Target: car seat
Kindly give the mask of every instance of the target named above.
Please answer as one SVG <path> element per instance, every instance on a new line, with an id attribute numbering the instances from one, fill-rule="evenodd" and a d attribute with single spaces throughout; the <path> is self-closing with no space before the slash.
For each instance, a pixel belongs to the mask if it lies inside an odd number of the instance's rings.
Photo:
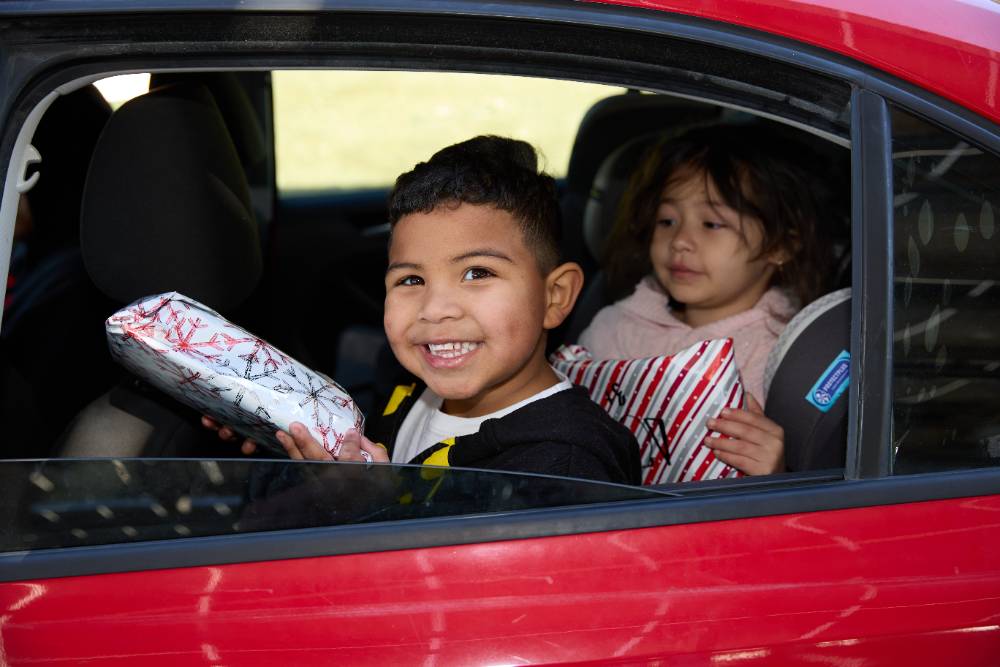
<path id="1" fill-rule="evenodd" d="M 582 234 L 585 209 L 590 198 L 597 173 L 610 154 L 632 138 L 698 122 L 708 122 L 719 116 L 722 111 L 717 106 L 665 95 L 643 94 L 631 89 L 626 93 L 603 98 L 591 106 L 580 123 L 571 152 L 560 205 L 563 218 L 563 247 L 565 260 L 579 262 L 589 275 L 600 259 L 599 251 L 596 255 Z"/>
<path id="2" fill-rule="evenodd" d="M 31 140 L 41 156 L 36 184 L 26 195 L 32 223 L 15 241 L 3 318 L 2 341 L 6 377 L 22 379 L 18 386 L 8 383 L 3 402 L 4 423 L 9 424 L 24 420 L 27 401 L 37 412 L 44 408 L 45 419 L 33 423 L 30 436 L 31 446 L 14 443 L 19 438 L 9 437 L 1 455 L 45 456 L 46 452 L 41 446 L 50 444 L 77 412 L 95 396 L 111 387 L 117 372 L 106 355 L 92 354 L 104 344 L 100 325 L 111 302 L 92 285 L 85 272 L 79 246 L 80 207 L 89 160 L 99 136 L 112 112 L 109 106 L 92 85 L 56 98 L 42 117 Z"/>
<path id="3" fill-rule="evenodd" d="M 846 448 L 847 407 L 846 383 L 837 387 L 846 391 L 827 406 L 818 406 L 807 399 L 813 386 L 836 369 L 838 356 L 849 351 L 850 309 L 850 288 L 830 293 L 809 305 L 792 318 L 780 337 L 769 359 L 766 390 L 765 413 L 786 430 L 786 466 L 793 471 L 843 467 Z M 598 258 L 614 224 L 617 209 L 631 176 L 646 150 L 663 137 L 661 132 L 634 137 L 612 152 L 597 171 L 585 209 L 583 234 L 587 247 Z M 585 288 L 570 319 L 565 340 L 574 343 L 599 310 L 610 303 L 602 270 L 598 272 Z"/>
<path id="4" fill-rule="evenodd" d="M 85 266 L 95 284 L 120 307 L 152 293 L 177 290 L 233 318 L 255 287 L 262 271 L 260 243 L 243 168 L 212 94 L 201 84 L 178 84 L 159 88 L 126 103 L 112 116 L 95 149 L 86 184 L 81 221 L 81 246 Z M 59 452 L 64 456 L 114 456 L 208 454 L 223 444 L 199 426 L 197 414 L 129 377 L 83 410 L 70 427 Z"/>
<path id="5" fill-rule="evenodd" d="M 771 352 L 765 371 L 766 414 L 784 429 L 786 467 L 792 471 L 817 470 L 844 467 L 846 455 L 850 351 L 851 288 L 843 288 L 823 296 L 805 307 L 789 321 Z"/>

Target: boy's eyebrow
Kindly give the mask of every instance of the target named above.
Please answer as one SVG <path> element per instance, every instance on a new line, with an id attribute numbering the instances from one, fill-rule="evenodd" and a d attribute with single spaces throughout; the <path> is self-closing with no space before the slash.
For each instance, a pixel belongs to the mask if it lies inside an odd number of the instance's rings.
<path id="1" fill-rule="evenodd" d="M 491 257 L 514 263 L 514 260 L 501 251 L 491 248 L 477 248 L 454 257 L 449 261 L 452 263 L 458 263 L 476 257 Z"/>
<path id="2" fill-rule="evenodd" d="M 390 263 L 387 268 L 386 273 L 387 274 L 395 270 L 402 270 L 406 269 L 413 270 L 419 270 L 423 268 L 420 264 L 409 262 L 396 262 L 394 263 Z"/>

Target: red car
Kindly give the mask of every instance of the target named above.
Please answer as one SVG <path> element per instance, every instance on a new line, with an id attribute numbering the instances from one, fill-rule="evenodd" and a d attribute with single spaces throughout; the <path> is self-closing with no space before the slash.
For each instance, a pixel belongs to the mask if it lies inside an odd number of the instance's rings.
<path id="1" fill-rule="evenodd" d="M 886 3 L 829 0 L 569 2 L 184 2 L 92 0 L 7 1 L 0 8 L 2 155 L 8 166 L 0 215 L 0 269 L 8 274 L 0 353 L 5 438 L 0 471 L 0 665 L 96 664 L 623 664 L 996 665 L 1000 658 L 1000 333 L 1000 5 L 986 0 Z M 775 367 L 767 412 L 785 428 L 789 472 L 772 476 L 631 487 L 536 475 L 241 458 L 198 426 L 197 415 L 120 372 L 108 356 L 102 321 L 131 298 L 188 282 L 202 299 L 300 360 L 337 378 L 370 410 L 385 381 L 378 372 L 388 181 L 332 182 L 320 163 L 283 152 L 283 133 L 329 129 L 353 166 L 397 150 L 399 127 L 435 115 L 451 126 L 462 116 L 449 105 L 477 82 L 492 95 L 521 76 L 552 92 L 567 81 L 608 86 L 578 119 L 554 121 L 567 135 L 568 157 L 559 164 L 567 252 L 600 281 L 595 252 L 617 200 L 625 157 L 645 138 L 694 124 L 721 122 L 773 127 L 802 139 L 825 160 L 812 181 L 837 210 L 838 293 L 801 319 Z M 285 97 L 290 71 L 312 88 L 333 70 L 354 77 L 344 89 L 362 98 L 360 117 L 390 113 L 372 136 L 336 114 L 348 93 L 317 110 Z M 466 73 L 432 105 L 362 96 L 386 93 L 384 71 L 405 73 L 426 93 L 425 72 Z M 850 388 L 829 410 L 807 398 L 833 350 L 849 359 Z M 114 109 L 90 84 L 118 74 L 150 74 L 149 92 Z M 364 491 L 438 474 L 434 496 L 406 504 Z M 560 93 L 520 94 L 529 133 Z M 587 292 L 563 339 L 569 341 L 601 304 L 598 292 Z M 281 180 L 288 165 L 301 167 L 301 188 Z"/>

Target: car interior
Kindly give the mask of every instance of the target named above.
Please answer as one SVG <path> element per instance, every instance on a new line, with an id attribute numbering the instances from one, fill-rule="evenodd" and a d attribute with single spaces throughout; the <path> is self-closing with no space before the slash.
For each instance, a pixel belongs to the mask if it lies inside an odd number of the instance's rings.
<path id="1" fill-rule="evenodd" d="M 108 354 L 103 322 L 112 312 L 142 297 L 173 289 L 204 303 L 303 363 L 339 381 L 366 412 L 391 386 L 389 352 L 381 328 L 387 237 L 385 201 L 391 182 L 377 188 L 284 190 L 276 185 L 276 130 L 270 71 L 215 71 L 207 72 L 153 72 L 146 91 L 113 108 L 89 82 L 57 98 L 45 112 L 30 141 L 42 155 L 37 185 L 24 196 L 30 210 L 18 219 L 0 342 L 0 386 L 5 422 L 12 430 L 2 458 L 101 457 L 237 457 L 236 448 L 200 426 L 197 414 L 117 367 Z M 767 124 L 807 145 L 816 153 L 815 189 L 832 210 L 838 269 L 829 294 L 804 308 L 788 324 L 768 364 L 767 414 L 785 428 L 789 471 L 833 470 L 844 466 L 848 401 L 842 399 L 829 412 L 804 411 L 801 398 L 833 357 L 850 347 L 850 149 L 848 129 L 819 114 L 811 125 L 799 108 L 784 118 L 761 111 L 749 96 L 746 100 L 608 87 L 607 95 L 590 105 L 576 127 L 567 165 L 559 174 L 564 256 L 583 265 L 588 281 L 571 319 L 551 336 L 550 348 L 573 342 L 600 308 L 608 304 L 600 259 L 627 181 L 646 148 L 659 139 L 702 124 L 739 124 L 749 132 Z M 369 151 L 387 151 L 392 147 L 371 145 Z"/>

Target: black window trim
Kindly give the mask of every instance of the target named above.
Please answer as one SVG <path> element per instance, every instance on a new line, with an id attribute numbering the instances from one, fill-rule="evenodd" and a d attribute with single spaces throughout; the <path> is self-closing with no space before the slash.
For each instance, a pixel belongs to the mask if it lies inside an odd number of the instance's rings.
<path id="1" fill-rule="evenodd" d="M 891 292 L 855 300 L 852 375 L 866 378 L 863 387 L 851 387 L 851 429 L 845 480 L 815 482 L 813 486 L 688 498 L 642 504 L 529 511 L 515 515 L 425 520 L 409 525 L 358 526 L 221 538 L 192 538 L 163 543 L 84 548 L 0 556 L 0 581 L 116 570 L 135 566 L 115 554 L 148 551 L 151 559 L 143 569 L 420 547 L 669 525 L 992 494 L 1000 492 L 1000 470 L 975 470 L 886 478 L 889 443 L 885 435 L 890 414 L 885 408 L 891 385 L 891 355 L 861 357 L 859 351 L 886 338 L 884 326 L 879 338 L 879 323 L 891 324 Z M 891 265 L 891 180 L 878 180 L 890 160 L 885 102 L 889 100 L 983 146 L 1000 152 L 1000 135 L 995 124 L 955 104 L 850 59 L 775 36 L 704 20 L 645 10 L 552 2 L 490 3 L 417 1 L 363 3 L 365 11 L 409 14 L 447 12 L 609 27 L 695 41 L 751 53 L 796 65 L 854 85 L 852 131 L 855 135 L 855 159 L 869 165 L 855 176 L 853 242 L 877 251 L 855 266 L 854 285 L 862 284 Z M 3 154 L 9 161 L 14 138 L 10 128 L 19 124 L 27 104 L 82 73 L 163 61 L 155 58 L 115 59 L 95 57 L 86 64 L 59 63 L 42 78 L 33 71 L 31 85 L 5 131 Z M 235 44 L 232 53 L 202 60 L 205 67 L 248 66 Z M 42 15 L 35 2 L 11 2 L 0 11 L 0 19 L 30 9 Z M 358 11 L 361 5 L 341 4 L 331 11 Z M 870 265 L 880 253 L 885 260 L 882 266 Z M 150 2 L 142 4 L 151 12 L 158 4 Z M 109 13 L 121 5 L 106 2 Z"/>
<path id="2" fill-rule="evenodd" d="M 853 121 L 852 126 L 852 282 L 851 381 L 849 395 L 852 406 L 863 406 L 849 415 L 848 442 L 856 445 L 848 448 L 845 475 L 847 479 L 882 477 L 890 473 L 890 445 L 891 441 L 893 294 L 891 131 L 887 106 L 883 97 L 867 89 L 855 89 L 852 104 Z"/>

